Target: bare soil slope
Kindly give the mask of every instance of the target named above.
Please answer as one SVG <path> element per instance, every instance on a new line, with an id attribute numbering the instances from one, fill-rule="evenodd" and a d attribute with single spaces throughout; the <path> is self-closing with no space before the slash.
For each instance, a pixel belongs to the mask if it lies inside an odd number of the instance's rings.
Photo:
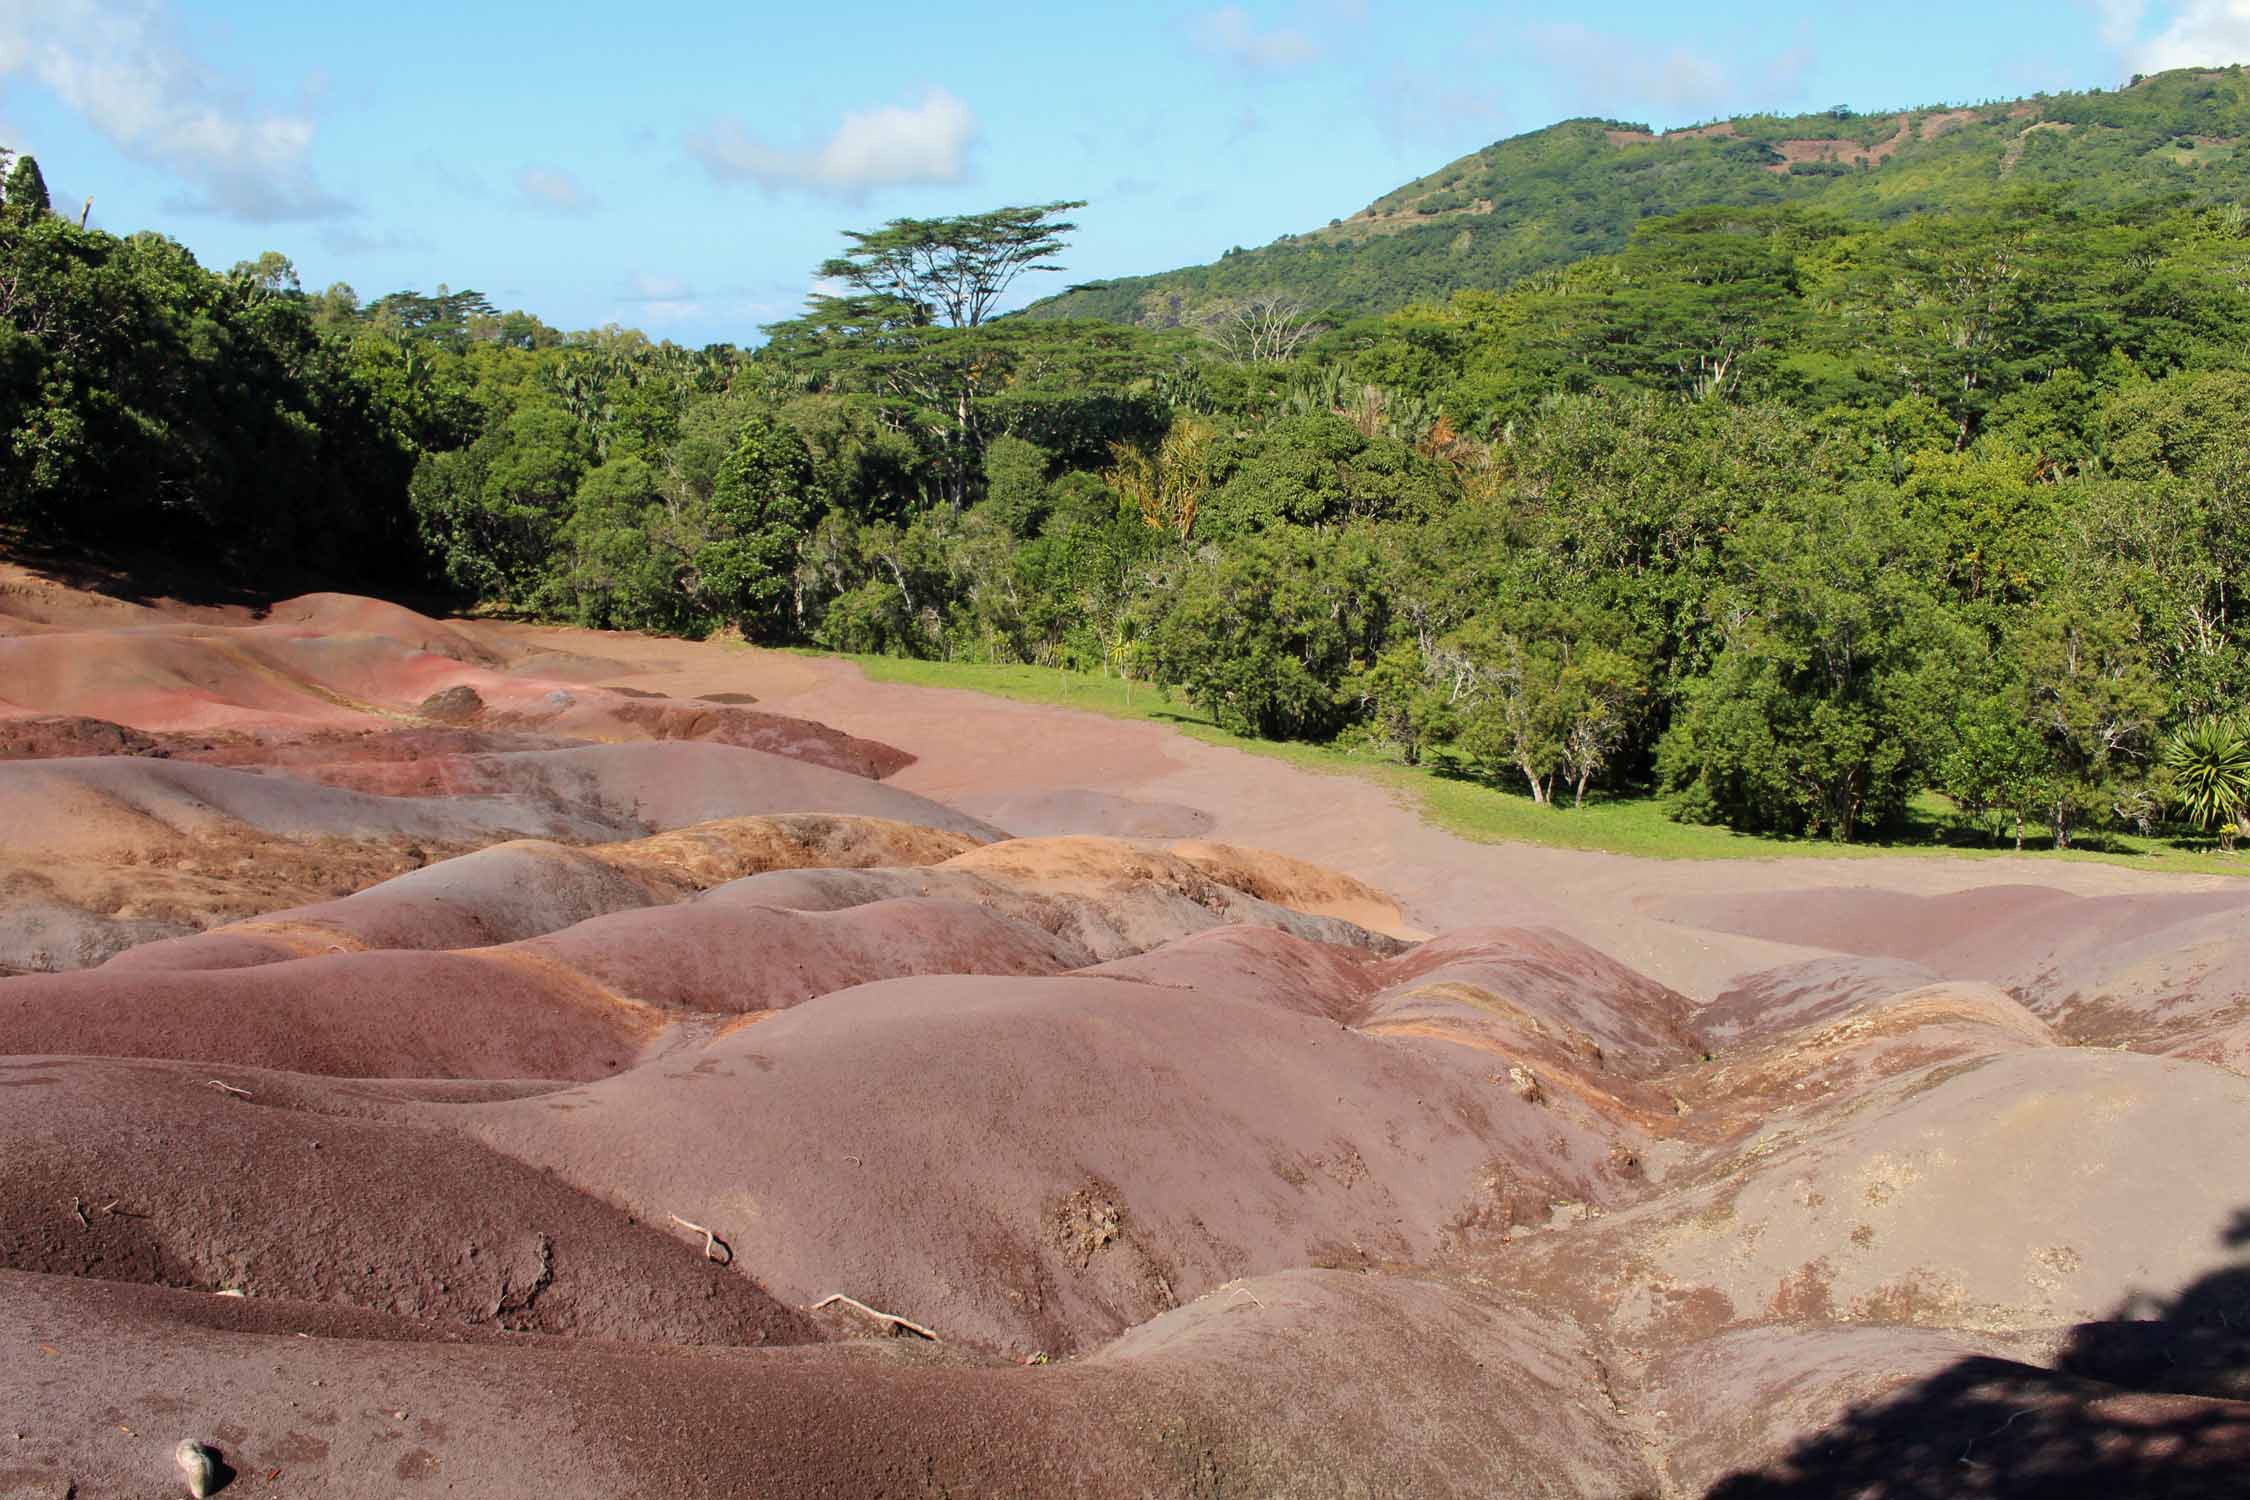
<path id="1" fill-rule="evenodd" d="M 693 643 L 431 619 L 378 601 L 312 594 L 261 611 L 115 598 L 0 569 L 0 971 L 0 1110 L 0 1495 L 176 1494 L 175 1443 L 212 1444 L 236 1493 L 569 1495 L 1824 1496 L 2234 1494 L 2250 1450 L 2250 1209 L 2250 970 L 2238 887 L 2082 866 L 1799 861 L 1703 867 L 1464 843 L 1421 824 L 1378 789 L 1187 741 L 1158 727 L 866 682 L 846 665 Z"/>

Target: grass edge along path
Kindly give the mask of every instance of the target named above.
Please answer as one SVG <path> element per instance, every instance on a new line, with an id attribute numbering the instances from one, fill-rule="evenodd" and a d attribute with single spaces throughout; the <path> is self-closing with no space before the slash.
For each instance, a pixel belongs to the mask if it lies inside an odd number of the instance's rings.
<path id="1" fill-rule="evenodd" d="M 1754 859 L 1901 856 L 2095 861 L 2166 874 L 2250 875 L 2250 854 L 2218 853 L 2213 840 L 2187 844 L 2170 836 L 2106 835 L 2098 848 L 2051 849 L 2040 829 L 2027 827 L 2024 851 L 1989 843 L 1934 793 L 1919 799 L 1908 830 L 1886 840 L 1844 844 L 1824 840 L 1765 836 L 1673 820 L 1655 796 L 1590 796 L 1585 808 L 1539 806 L 1524 793 L 1470 776 L 1447 765 L 1408 766 L 1385 748 L 1267 741 L 1233 734 L 1216 726 L 1202 710 L 1151 684 L 1022 664 L 986 664 L 808 651 L 802 654 L 850 662 L 874 682 L 957 690 L 1165 725 L 1199 741 L 1264 756 L 1316 773 L 1357 777 L 1390 788 L 1430 824 L 1474 842 L 1527 844 L 1658 859 Z"/>

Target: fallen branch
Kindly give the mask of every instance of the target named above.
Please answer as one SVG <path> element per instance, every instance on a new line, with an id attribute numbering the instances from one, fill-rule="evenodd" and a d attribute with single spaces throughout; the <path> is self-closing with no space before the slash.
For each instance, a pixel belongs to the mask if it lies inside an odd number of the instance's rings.
<path id="1" fill-rule="evenodd" d="M 207 1082 L 215 1088 L 227 1094 L 247 1098 L 254 1097 L 250 1091 L 226 1083 L 217 1079 L 211 1079 Z"/>
<path id="2" fill-rule="evenodd" d="M 725 1265 L 730 1265 L 732 1260 L 731 1246 L 717 1237 L 713 1231 L 705 1226 L 688 1221 L 676 1215 L 669 1215 L 673 1222 L 691 1231 L 703 1234 L 706 1240 L 704 1251 L 706 1259 Z"/>
<path id="3" fill-rule="evenodd" d="M 2016 1412 L 1996 1428 L 1971 1439 L 1965 1447 L 1958 1461 L 1963 1465 L 1973 1467 L 1990 1467 L 1972 1460 L 1968 1455 L 1977 1444 L 1998 1436 L 2004 1433 L 2023 1417 L 2033 1414 L 2036 1408 L 2028 1408 Z"/>
<path id="4" fill-rule="evenodd" d="M 911 1320 L 875 1309 L 845 1294 L 832 1294 L 813 1304 L 812 1311 L 818 1311 L 836 1303 L 841 1303 L 876 1321 L 891 1325 L 895 1329 L 903 1329 L 932 1342 L 942 1341 L 934 1331 Z"/>
<path id="5" fill-rule="evenodd" d="M 81 1198 L 74 1197 L 73 1201 L 72 1212 L 77 1218 L 83 1228 L 90 1228 L 90 1221 L 84 1211 Z"/>

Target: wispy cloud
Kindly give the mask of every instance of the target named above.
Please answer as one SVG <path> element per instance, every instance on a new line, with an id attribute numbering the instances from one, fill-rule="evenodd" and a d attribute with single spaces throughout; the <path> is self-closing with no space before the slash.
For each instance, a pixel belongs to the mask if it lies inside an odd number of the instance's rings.
<path id="1" fill-rule="evenodd" d="M 425 235 L 395 229 L 378 232 L 371 232 L 351 224 L 341 224 L 322 232 L 321 240 L 322 247 L 334 254 L 353 256 L 388 255 L 423 255 L 435 250 L 435 243 Z"/>
<path id="2" fill-rule="evenodd" d="M 792 189 L 855 201 L 873 190 L 893 187 L 958 183 L 967 176 L 969 154 L 982 129 L 968 104 L 944 89 L 932 87 L 916 104 L 884 106 L 846 114 L 835 131 L 825 138 L 796 147 L 779 146 L 748 132 L 738 120 L 723 119 L 690 136 L 687 148 L 713 178 L 725 182 L 751 182 L 771 192 Z"/>
<path id="3" fill-rule="evenodd" d="M 1683 44 L 1668 44 L 1601 30 L 1576 22 L 1530 24 L 1513 39 L 1513 46 L 1538 62 L 1564 107 L 1606 114 L 1655 111 L 1675 116 L 1708 114 L 1743 108 L 1785 104 L 1795 98 L 1817 59 L 1802 31 L 1796 44 L 1763 56 L 1730 54 L 1726 62 L 1712 52 Z"/>
<path id="4" fill-rule="evenodd" d="M 635 270 L 627 279 L 625 299 L 636 306 L 635 318 L 652 323 L 678 323 L 702 317 L 708 309 L 707 304 L 684 278 L 674 275 Z"/>
<path id="5" fill-rule="evenodd" d="M 1433 140 L 1464 146 L 1471 135 L 1489 136 L 1499 128 L 1504 117 L 1503 100 L 1497 88 L 1469 81 L 1476 76 L 1473 70 L 1427 72 L 1400 68 L 1369 84 L 1367 90 L 1379 131 L 1395 146 Z"/>
<path id="6" fill-rule="evenodd" d="M 327 218 L 349 213 L 349 205 L 317 183 L 309 160 L 317 126 L 307 113 L 266 109 L 196 56 L 177 36 L 159 0 L 0 0 L 0 77 L 29 78 L 84 118 L 124 153 L 172 172 L 192 190 L 178 207 L 254 222 Z"/>
<path id="7" fill-rule="evenodd" d="M 2148 7 L 2148 0 L 2081 0 L 2095 12 L 2101 41 L 2114 48 L 2125 48 L 2137 38 Z"/>
<path id="8" fill-rule="evenodd" d="M 2143 39 L 2140 35 L 2147 7 L 2136 0 L 2106 0 L 2102 5 L 2105 40 L 2120 51 L 2132 71 L 2150 73 L 2181 67 L 2216 67 L 2250 60 L 2250 0 L 2186 0 L 2154 36 Z"/>
<path id="9" fill-rule="evenodd" d="M 1732 77 L 1718 59 L 1684 46 L 1653 46 L 1635 39 L 1604 32 L 1577 22 L 1537 24 L 1527 28 L 1524 39 L 1534 57 L 1587 98 L 1662 105 L 1675 110 L 1709 110 L 1728 100 L 1734 91 Z"/>
<path id="10" fill-rule="evenodd" d="M 531 165 L 518 174 L 516 186 L 526 204 L 546 211 L 574 215 L 591 212 L 597 200 L 575 175 L 565 169 Z"/>
<path id="11" fill-rule="evenodd" d="M 1301 30 L 1280 26 L 1262 29 L 1242 6 L 1227 5 L 1191 18 L 1188 34 L 1198 49 L 1251 71 L 1277 71 L 1301 66 L 1319 58 L 1322 46 Z"/>

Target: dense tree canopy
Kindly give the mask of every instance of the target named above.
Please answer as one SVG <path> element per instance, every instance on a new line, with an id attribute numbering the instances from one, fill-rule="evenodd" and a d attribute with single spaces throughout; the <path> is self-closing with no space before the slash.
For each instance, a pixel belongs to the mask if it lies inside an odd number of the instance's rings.
<path id="1" fill-rule="evenodd" d="M 1070 668 L 1153 680 L 1243 734 L 1346 740 L 1514 788 L 1559 810 L 1600 796 L 1661 796 L 1678 816 L 1783 834 L 1852 840 L 1894 831 L 1933 793 L 1996 837 L 2078 843 L 2117 828 L 2231 828 L 2244 817 L 2250 518 L 2250 218 L 2230 202 L 2060 190 L 2031 145 L 2006 184 L 1920 213 L 1791 191 L 1769 161 L 1708 179 L 1771 189 L 1644 216 L 1608 250 L 1245 351 L 1182 329 L 992 314 L 1013 278 L 1056 263 L 1071 202 L 884 225 L 823 269 L 845 283 L 757 348 L 684 349 L 617 328 L 564 333 L 468 291 L 307 292 L 278 253 L 213 274 L 164 237 L 87 232 L 48 212 L 0 214 L 0 524 L 60 546 L 147 540 L 229 564 L 298 563 L 365 587 L 412 580 L 481 604 L 610 626 Z M 2143 93 L 2044 102 L 2053 120 L 2152 110 L 2224 125 L 2238 90 L 2232 72 Z M 1749 126 L 1687 152 L 1716 164 L 1765 139 Z M 1922 138 L 1932 162 L 1983 139 L 1961 122 Z"/>

